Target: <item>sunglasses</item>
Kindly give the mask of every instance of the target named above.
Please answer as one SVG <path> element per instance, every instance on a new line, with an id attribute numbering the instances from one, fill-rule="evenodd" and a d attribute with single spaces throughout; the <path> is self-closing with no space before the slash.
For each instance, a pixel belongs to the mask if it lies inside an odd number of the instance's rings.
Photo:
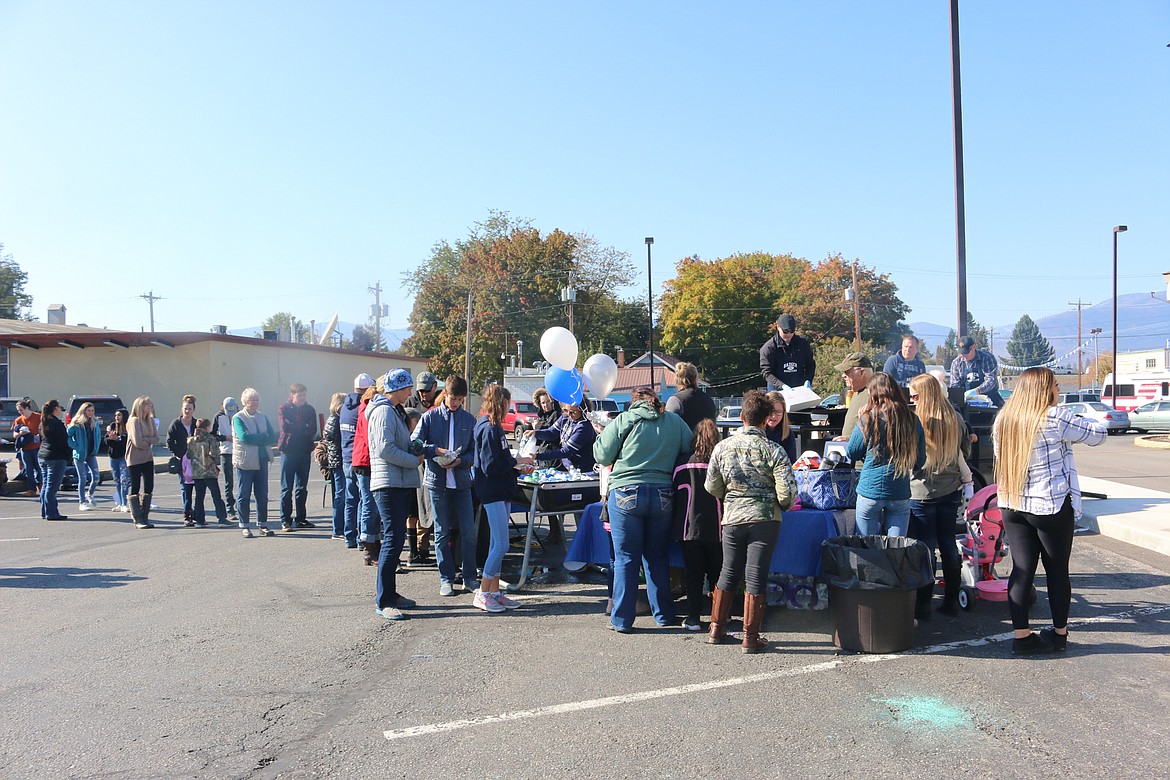
<path id="1" fill-rule="evenodd" d="M 781 329 L 781 332 L 785 334 L 793 334 L 795 330 L 791 329 Z"/>
<path id="2" fill-rule="evenodd" d="M 919 396 L 919 395 L 914 393 L 910 393 L 908 398 L 912 401 L 918 400 Z"/>

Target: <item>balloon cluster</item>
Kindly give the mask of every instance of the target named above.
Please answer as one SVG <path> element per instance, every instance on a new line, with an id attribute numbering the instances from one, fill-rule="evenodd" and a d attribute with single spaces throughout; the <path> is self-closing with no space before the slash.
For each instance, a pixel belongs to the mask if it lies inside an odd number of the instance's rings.
<path id="1" fill-rule="evenodd" d="M 545 388 L 556 401 L 568 404 L 580 404 L 584 396 L 585 386 L 599 399 L 605 399 L 616 385 L 618 377 L 616 363 L 608 355 L 595 354 L 588 358 L 580 372 L 576 367 L 579 349 L 575 336 L 567 329 L 559 326 L 550 328 L 542 334 L 540 342 L 541 354 L 553 366 L 545 375 Z"/>

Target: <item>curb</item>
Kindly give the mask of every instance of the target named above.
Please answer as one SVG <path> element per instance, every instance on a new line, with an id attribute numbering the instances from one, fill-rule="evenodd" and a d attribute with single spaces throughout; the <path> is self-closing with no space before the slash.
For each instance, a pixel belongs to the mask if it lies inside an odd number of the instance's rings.
<path id="1" fill-rule="evenodd" d="M 1166 435 L 1141 435 L 1134 439 L 1135 446 L 1147 448 L 1160 449 L 1165 449 L 1170 450 L 1170 441 L 1158 441 Z"/>

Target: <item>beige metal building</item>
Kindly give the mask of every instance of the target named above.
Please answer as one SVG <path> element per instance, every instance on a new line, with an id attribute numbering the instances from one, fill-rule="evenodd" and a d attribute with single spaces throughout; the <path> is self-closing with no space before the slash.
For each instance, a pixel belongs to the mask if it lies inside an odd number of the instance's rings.
<path id="1" fill-rule="evenodd" d="M 31 397 L 41 404 L 54 397 L 64 404 L 71 395 L 119 395 L 128 407 L 136 396 L 147 395 L 154 399 L 159 418 L 166 420 L 178 414 L 182 395 L 190 393 L 198 398 L 196 415 L 212 417 L 226 395 L 238 398 L 245 387 L 254 387 L 261 393 L 261 409 L 272 413 L 287 399 L 289 384 L 299 381 L 308 387 L 308 401 L 319 412 L 326 413 L 332 392 L 351 390 L 354 377 L 364 371 L 375 377 L 399 366 L 415 375 L 426 368 L 426 359 L 390 353 L 373 353 L 323 346 L 196 332 L 141 333 L 0 319 L 0 366 L 7 379 L 7 388 L 0 386 L 0 395 Z"/>

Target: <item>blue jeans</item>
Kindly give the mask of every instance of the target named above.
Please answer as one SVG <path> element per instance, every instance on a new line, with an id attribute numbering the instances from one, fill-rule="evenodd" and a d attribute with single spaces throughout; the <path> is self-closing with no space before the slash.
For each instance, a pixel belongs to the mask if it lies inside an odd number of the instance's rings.
<path id="1" fill-rule="evenodd" d="M 57 496 L 64 474 L 66 466 L 66 460 L 41 460 L 42 479 L 43 479 L 40 497 L 41 515 L 42 519 L 54 519 L 60 517 Z"/>
<path id="2" fill-rule="evenodd" d="M 382 518 L 382 542 L 378 562 L 378 574 L 376 590 L 376 605 L 379 609 L 396 606 L 399 596 L 396 587 L 396 572 L 405 541 L 406 529 L 406 520 L 414 488 L 385 488 L 373 491 L 373 499 L 377 506 L 377 515 Z"/>
<path id="3" fill-rule="evenodd" d="M 457 523 L 460 533 L 463 581 L 466 586 L 476 581 L 476 538 L 472 505 L 471 488 L 462 489 L 428 488 L 434 515 L 434 525 L 436 561 L 442 583 L 454 583 L 455 565 L 451 554 L 450 541 L 453 528 Z"/>
<path id="4" fill-rule="evenodd" d="M 856 514 L 857 534 L 862 535 L 904 536 L 908 526 L 910 514 L 910 499 L 870 499 L 858 494 L 856 504 Z"/>
<path id="5" fill-rule="evenodd" d="M 367 473 L 355 471 L 359 493 L 358 521 L 359 529 L 359 542 L 376 542 L 381 540 L 382 522 L 379 509 L 370 488 L 371 482 L 371 476 Z"/>
<path id="6" fill-rule="evenodd" d="M 127 498 L 129 486 L 129 475 L 127 466 L 124 458 L 116 458 L 110 457 L 109 461 L 112 478 L 114 484 L 115 500 L 116 506 L 125 506 L 127 503 Z"/>
<path id="7" fill-rule="evenodd" d="M 307 486 L 311 462 L 310 452 L 303 453 L 283 453 L 281 463 L 280 517 L 282 525 L 287 526 L 306 521 L 307 511 Z"/>
<path id="8" fill-rule="evenodd" d="M 18 454 L 25 473 L 26 483 L 26 489 L 32 489 L 43 484 L 43 477 L 40 462 L 38 456 L 39 450 L 20 450 Z"/>
<path id="9" fill-rule="evenodd" d="M 361 495 L 356 474 L 351 463 L 343 463 L 343 470 L 345 486 L 344 511 L 345 515 L 342 534 L 343 532 L 347 545 L 352 546 L 356 545 L 358 541 L 358 512 Z"/>
<path id="10" fill-rule="evenodd" d="M 669 624 L 675 617 L 669 577 L 669 549 L 673 510 L 673 487 L 668 484 L 642 484 L 609 489 L 608 508 L 614 547 L 614 574 L 612 624 L 619 629 L 630 629 L 634 621 L 637 597 L 639 563 L 645 567 L 648 596 L 655 620 L 661 625 Z"/>
<path id="11" fill-rule="evenodd" d="M 268 465 L 265 461 L 258 470 L 236 469 L 237 483 L 237 514 L 240 528 L 250 528 L 250 499 L 254 492 L 256 503 L 257 525 L 262 529 L 267 529 L 268 477 Z"/>
<path id="12" fill-rule="evenodd" d="M 336 536 L 344 535 L 346 504 L 346 480 L 343 468 L 339 467 L 331 469 L 332 485 L 332 534 Z"/>
<path id="13" fill-rule="evenodd" d="M 505 501 L 483 504 L 490 531 L 490 544 L 483 570 L 483 576 L 487 578 L 500 576 L 504 557 L 509 546 L 509 525 L 510 503 Z"/>
<path id="14" fill-rule="evenodd" d="M 948 563 L 958 567 L 960 559 L 958 549 L 955 543 L 957 518 L 962 499 L 961 490 L 933 501 L 923 501 L 911 500 L 910 504 L 911 518 L 909 524 L 908 535 L 927 545 L 931 549 L 932 572 L 934 568 L 934 551 L 938 550 L 944 570 Z"/>
<path id="15" fill-rule="evenodd" d="M 77 473 L 79 503 L 86 503 L 88 494 L 88 500 L 92 502 L 100 477 L 100 471 L 97 456 L 91 455 L 83 459 L 74 458 L 74 463 Z M 85 486 L 88 478 L 88 492 Z"/>
<path id="16" fill-rule="evenodd" d="M 195 480 L 193 484 L 194 493 L 193 504 L 193 518 L 196 523 L 201 525 L 206 522 L 205 503 L 205 498 L 207 491 L 211 494 L 217 519 L 224 522 L 227 517 L 226 507 L 220 493 L 218 477 Z"/>

